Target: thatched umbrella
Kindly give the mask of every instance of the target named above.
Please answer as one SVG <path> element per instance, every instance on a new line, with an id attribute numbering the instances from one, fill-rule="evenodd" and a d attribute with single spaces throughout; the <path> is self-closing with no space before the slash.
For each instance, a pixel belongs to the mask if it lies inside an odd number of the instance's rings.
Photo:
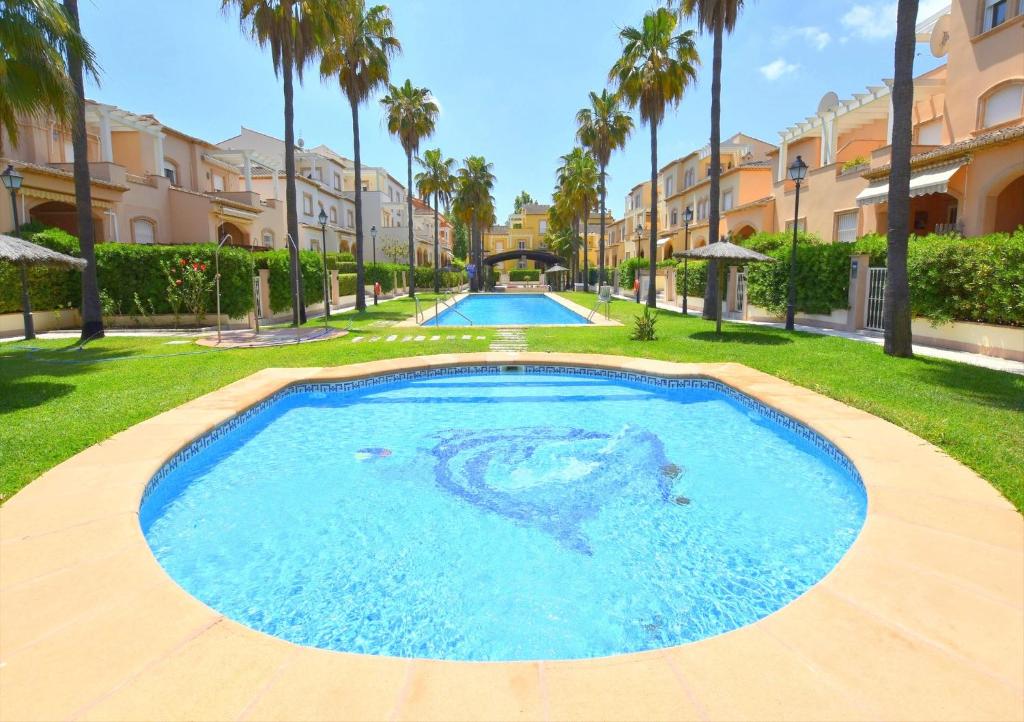
<path id="1" fill-rule="evenodd" d="M 685 251 L 681 255 L 688 258 L 718 261 L 719 282 L 718 287 L 724 288 L 724 270 L 726 265 L 743 265 L 754 262 L 774 262 L 775 259 L 731 242 L 722 240 L 718 242 Z M 721 300 L 716 298 L 716 333 L 720 334 L 722 317 Z"/>
<path id="2" fill-rule="evenodd" d="M 87 264 L 86 260 L 54 251 L 43 246 L 11 236 L 0 234 L 0 261 L 18 265 L 20 270 L 25 338 L 30 339 L 35 337 L 31 311 L 28 280 L 28 266 L 47 266 L 83 270 Z"/>

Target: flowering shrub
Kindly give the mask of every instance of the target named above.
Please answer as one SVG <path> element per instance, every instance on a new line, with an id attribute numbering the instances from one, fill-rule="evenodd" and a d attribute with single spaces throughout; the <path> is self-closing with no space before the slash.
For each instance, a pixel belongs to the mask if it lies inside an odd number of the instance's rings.
<path id="1" fill-rule="evenodd" d="M 176 325 L 182 305 L 195 317 L 195 325 L 200 327 L 205 318 L 209 301 L 215 287 L 215 279 L 213 273 L 209 271 L 205 262 L 181 256 L 176 263 L 164 263 L 164 270 L 168 280 L 167 299 L 175 316 Z"/>

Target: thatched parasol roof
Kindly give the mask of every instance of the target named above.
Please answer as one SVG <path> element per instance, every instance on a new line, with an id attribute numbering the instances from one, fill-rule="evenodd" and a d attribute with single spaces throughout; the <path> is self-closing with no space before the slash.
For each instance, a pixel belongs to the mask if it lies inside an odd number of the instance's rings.
<path id="1" fill-rule="evenodd" d="M 726 241 L 720 241 L 683 252 L 679 254 L 685 257 L 697 259 L 731 261 L 738 263 L 754 262 L 775 261 L 773 258 L 736 244 Z"/>
<path id="2" fill-rule="evenodd" d="M 66 268 L 84 269 L 88 263 L 83 259 L 57 252 L 43 246 L 8 235 L 0 234 L 0 261 L 4 261 L 19 265 L 40 266 L 52 266 Z"/>

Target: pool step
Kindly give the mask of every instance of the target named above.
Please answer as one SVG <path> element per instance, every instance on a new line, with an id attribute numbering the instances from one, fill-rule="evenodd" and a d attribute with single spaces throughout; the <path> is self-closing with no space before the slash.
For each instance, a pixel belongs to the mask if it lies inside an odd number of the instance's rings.
<path id="1" fill-rule="evenodd" d="M 495 332 L 495 336 L 488 348 L 493 351 L 526 351 L 528 347 L 524 330 L 521 328 L 498 328 Z"/>

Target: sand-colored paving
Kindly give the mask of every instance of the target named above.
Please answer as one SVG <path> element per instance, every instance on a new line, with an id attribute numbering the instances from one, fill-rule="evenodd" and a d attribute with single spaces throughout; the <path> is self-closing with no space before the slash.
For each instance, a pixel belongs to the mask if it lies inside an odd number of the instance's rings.
<path id="1" fill-rule="evenodd" d="M 53 468 L 0 508 L 0 720 L 538 719 L 825 720 L 1024 720 L 1024 519 L 988 483 L 923 440 L 883 420 L 738 364 L 680 364 L 610 356 L 533 353 L 480 353 L 388 360 L 336 368 L 268 369 L 139 424 Z M 718 379 L 816 428 L 857 464 L 868 492 L 868 512 L 863 532 L 837 567 L 802 597 L 759 622 L 710 639 L 657 651 L 590 660 L 507 663 L 446 662 L 352 655 L 302 647 L 254 631 L 223 617 L 179 588 L 155 561 L 138 526 L 138 505 L 147 480 L 184 444 L 291 382 L 343 379 L 418 368 L 484 363 L 592 365 L 670 376 L 701 375 Z"/>

